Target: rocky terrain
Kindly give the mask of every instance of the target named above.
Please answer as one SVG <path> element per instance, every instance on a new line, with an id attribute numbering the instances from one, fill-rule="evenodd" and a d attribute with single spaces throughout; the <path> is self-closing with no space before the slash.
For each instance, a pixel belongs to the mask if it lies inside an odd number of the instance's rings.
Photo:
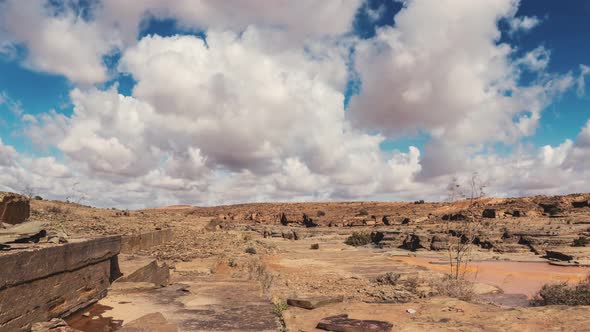
<path id="1" fill-rule="evenodd" d="M 60 242 L 80 237 L 138 233 L 170 228 L 174 235 L 173 241 L 144 250 L 138 255 L 154 257 L 171 268 L 171 285 L 190 285 L 187 298 L 175 296 L 164 305 L 148 295 L 119 295 L 115 292 L 99 303 L 112 309 L 110 314 L 100 313 L 100 321 L 91 315 L 71 318 L 72 326 L 85 331 L 111 331 L 122 327 L 112 322 L 118 319 L 129 322 L 156 311 L 163 314 L 164 325 L 175 323 L 178 330 L 266 330 L 313 331 L 318 326 L 327 329 L 348 325 L 365 330 L 374 323 L 378 331 L 455 330 L 515 331 L 536 330 L 584 330 L 590 322 L 590 307 L 528 307 L 530 300 L 544 283 L 582 280 L 590 270 L 590 249 L 586 239 L 590 237 L 590 194 L 575 194 L 564 196 L 542 196 L 503 199 L 487 198 L 450 203 L 410 202 L 361 202 L 265 203 L 210 207 L 179 206 L 130 211 L 115 209 L 103 209 L 63 202 L 31 200 L 29 222 L 43 223 L 47 233 L 60 234 Z M 448 246 L 466 241 L 470 242 L 469 261 L 465 276 L 471 287 L 469 296 L 445 289 L 445 276 L 448 272 Z M 261 312 L 259 321 L 235 308 L 235 303 L 222 296 L 226 291 L 244 298 L 239 307 L 250 306 Z M 130 313 L 123 298 L 135 298 L 142 307 Z M 353 233 L 368 241 L 355 246 L 345 244 Z M 200 315 L 200 322 L 186 318 L 189 311 Z M 170 302 L 184 310 L 170 310 Z M 464 225 L 470 225 L 471 235 L 466 235 Z M 110 316 L 107 323 L 95 324 Z M 2 220 L 7 230 L 10 222 Z M 224 327 L 225 320 L 233 323 Z"/>

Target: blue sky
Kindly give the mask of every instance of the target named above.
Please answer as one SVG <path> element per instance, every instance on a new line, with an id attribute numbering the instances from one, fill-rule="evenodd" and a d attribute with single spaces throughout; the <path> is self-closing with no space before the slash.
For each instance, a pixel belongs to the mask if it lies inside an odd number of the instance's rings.
<path id="1" fill-rule="evenodd" d="M 112 0 L 89 1 L 35 0 L 27 3 L 9 0 L 0 3 L 4 12 L 0 17 L 0 136 L 3 146 L 16 149 L 19 167 L 32 167 L 39 158 L 55 157 L 57 178 L 88 178 L 87 186 L 114 185 L 122 191 L 146 185 L 146 196 L 177 204 L 180 192 L 215 191 L 215 198 L 193 198 L 198 201 L 235 201 L 269 199 L 347 199 L 387 197 L 389 188 L 396 188 L 397 198 L 412 198 L 426 191 L 436 198 L 445 179 L 455 175 L 448 168 L 460 161 L 470 165 L 455 171 L 464 175 L 477 168 L 488 168 L 502 177 L 506 169 L 539 163 L 561 168 L 566 179 L 574 162 L 588 155 L 576 139 L 585 135 L 590 108 L 590 90 L 578 91 L 577 81 L 584 78 L 581 65 L 589 65 L 590 1 L 504 0 L 476 3 L 463 0 L 429 1 L 355 0 L 336 6 L 324 3 L 286 1 L 283 6 L 235 5 L 204 1 L 188 6 L 163 2 L 122 4 Z M 524 94 L 507 102 L 497 95 L 491 104 L 461 104 L 473 94 L 483 96 L 506 83 Z M 444 80 L 456 80 L 444 67 L 466 70 L 466 82 L 450 82 L 465 90 L 482 83 L 482 91 L 452 91 L 458 96 L 437 96 Z M 518 118 L 532 113 L 508 108 L 546 99 L 533 135 Z M 226 197 L 221 186 L 245 186 L 256 175 L 262 184 L 251 196 Z M 435 40 L 427 39 L 441 30 L 450 43 L 439 68 L 427 59 L 441 55 Z M 534 69 L 524 69 L 534 49 L 549 55 L 549 63 Z M 284 83 L 272 96 L 279 99 L 267 104 L 265 95 L 243 82 L 266 84 L 268 89 Z M 490 52 L 501 52 L 501 44 L 511 48 L 499 68 L 495 58 L 472 47 L 483 44 Z M 564 192 L 578 185 L 526 183 L 521 186 Z M 511 187 L 510 180 L 500 180 L 496 195 L 534 192 Z M 232 135 L 217 137 L 206 129 L 193 129 L 205 122 Z M 260 77 L 269 67 L 282 72 L 283 82 Z M 298 133 L 299 128 L 279 126 L 295 122 L 303 115 L 308 135 Z M 127 134 L 115 121 L 134 121 L 130 126 L 144 131 Z M 356 169 L 357 160 L 371 160 L 375 169 Z M 278 126 L 277 133 L 260 134 L 260 125 Z M 177 122 L 192 129 L 176 131 L 165 126 Z M 567 87 L 557 92 L 548 87 L 570 80 Z M 489 40 L 491 30 L 500 29 L 500 40 Z M 406 62 L 414 65 L 415 76 L 403 70 Z M 289 85 L 288 77 L 306 78 L 297 85 Z M 227 116 L 237 116 L 242 123 L 226 124 Z M 532 180 L 541 175 L 526 169 L 521 171 Z M 465 29 L 454 29 L 457 21 L 465 23 Z M 459 58 L 466 55 L 474 57 L 461 64 Z M 404 24 L 399 27 L 395 20 L 404 15 Z M 128 99 L 111 95 L 113 88 Z M 42 135 L 48 135 L 46 144 L 38 144 Z M 161 115 L 160 121 L 148 117 L 152 113 Z M 113 161 L 130 157 L 127 164 Z M 321 99 L 311 95 L 323 90 Z M 570 140 L 574 145 L 557 148 Z M 479 69 L 484 74 L 468 77 Z M 514 75 L 520 75 L 514 83 L 509 79 Z M 50 188 L 51 183 L 33 185 Z M 493 67 L 502 72 L 496 78 Z M 523 146 L 528 155 L 520 155 Z"/>

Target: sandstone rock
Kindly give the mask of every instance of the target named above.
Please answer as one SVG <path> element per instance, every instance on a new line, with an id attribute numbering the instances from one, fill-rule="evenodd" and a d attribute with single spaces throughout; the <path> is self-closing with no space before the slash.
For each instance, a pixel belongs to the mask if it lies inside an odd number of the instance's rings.
<path id="1" fill-rule="evenodd" d="M 549 259 L 552 259 L 564 261 L 570 261 L 574 259 L 574 256 L 570 254 L 565 253 L 561 251 L 553 250 L 547 250 L 546 253 L 545 257 Z"/>
<path id="2" fill-rule="evenodd" d="M 402 248 L 413 251 L 423 248 L 429 248 L 432 241 L 431 237 L 427 235 L 421 234 L 408 234 L 404 240 L 402 244 Z"/>
<path id="3" fill-rule="evenodd" d="M 439 235 L 435 235 L 432 239 L 430 246 L 430 249 L 433 250 L 438 251 L 443 250 L 447 250 L 449 246 L 448 240 L 449 242 L 449 240 L 448 236 Z"/>
<path id="4" fill-rule="evenodd" d="M 177 332 L 178 328 L 175 324 L 168 322 L 164 316 L 161 313 L 158 312 L 145 315 L 137 319 L 126 324 L 120 329 L 116 331 L 123 332 Z"/>
<path id="5" fill-rule="evenodd" d="M 82 331 L 69 327 L 68 325 L 63 319 L 55 318 L 47 322 L 40 322 L 33 324 L 31 328 L 31 332 L 80 332 Z"/>
<path id="6" fill-rule="evenodd" d="M 346 332 L 388 332 L 392 330 L 393 326 L 392 324 L 384 321 L 370 320 L 364 320 L 350 319 L 346 313 L 342 315 L 332 316 L 321 319 L 316 327 L 327 331 Z"/>
<path id="7" fill-rule="evenodd" d="M 482 212 L 482 217 L 487 218 L 496 218 L 496 210 L 494 209 L 484 209 L 483 214 Z"/>
<path id="8" fill-rule="evenodd" d="M 577 208 L 581 208 L 588 207 L 590 206 L 590 202 L 588 200 L 585 200 L 581 201 L 573 201 L 572 203 L 572 207 Z"/>
<path id="9" fill-rule="evenodd" d="M 148 257 L 135 256 L 120 254 L 118 260 L 119 266 L 123 276 L 116 280 L 117 283 L 124 282 L 149 282 L 161 287 L 168 285 L 170 277 L 169 267 L 165 264 L 159 264 L 155 259 Z"/>
<path id="10" fill-rule="evenodd" d="M 0 222 L 8 224 L 19 224 L 25 221 L 30 215 L 30 209 L 29 200 L 25 196 L 13 193 L 0 192 Z"/>
<path id="11" fill-rule="evenodd" d="M 313 222 L 313 219 L 306 214 L 304 212 L 303 217 L 303 222 L 304 226 L 310 228 L 310 227 L 314 227 L 319 226 Z"/>
<path id="12" fill-rule="evenodd" d="M 302 308 L 310 310 L 318 308 L 327 305 L 335 303 L 339 303 L 343 301 L 343 296 L 334 297 L 322 296 L 323 297 L 301 298 L 296 298 L 288 299 L 287 302 L 288 305 Z"/>
<path id="13" fill-rule="evenodd" d="M 20 224 L 4 229 L 0 229 L 0 244 L 12 243 L 13 242 L 19 243 L 30 242 L 37 242 L 46 235 L 46 231 L 44 229 L 45 223 L 36 221 L 38 222 L 28 222 Z"/>
<path id="14" fill-rule="evenodd" d="M 460 213 L 454 213 L 450 214 L 447 214 L 443 215 L 442 219 L 445 220 L 455 221 L 466 220 L 467 218 L 464 214 Z"/>
<path id="15" fill-rule="evenodd" d="M 281 213 L 280 218 L 280 222 L 282 225 L 286 226 L 288 225 L 288 221 L 286 215 L 283 213 Z"/>
<path id="16" fill-rule="evenodd" d="M 374 220 L 367 220 L 366 222 L 365 220 L 365 225 L 368 226 L 374 226 L 376 225 L 376 221 Z"/>

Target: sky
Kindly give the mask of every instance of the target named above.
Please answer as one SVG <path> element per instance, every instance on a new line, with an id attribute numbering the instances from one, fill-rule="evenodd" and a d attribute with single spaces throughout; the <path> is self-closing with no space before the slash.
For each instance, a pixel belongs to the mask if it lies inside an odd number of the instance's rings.
<path id="1" fill-rule="evenodd" d="M 590 179 L 590 49 L 590 1 L 516 0 L 405 0 L 320 0 L 278 1 L 151 0 L 0 0 L 0 191 L 32 192 L 45 198 L 75 201 L 99 207 L 139 208 L 176 204 L 210 205 L 267 201 L 399 200 L 445 200 L 451 183 L 461 183 L 465 195 L 474 176 L 489 196 L 499 197 L 584 192 Z"/>

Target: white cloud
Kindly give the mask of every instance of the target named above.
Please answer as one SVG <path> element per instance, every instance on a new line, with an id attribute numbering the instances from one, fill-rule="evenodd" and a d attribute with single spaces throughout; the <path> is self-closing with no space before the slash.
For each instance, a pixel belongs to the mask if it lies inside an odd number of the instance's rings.
<path id="1" fill-rule="evenodd" d="M 509 33 L 513 34 L 519 32 L 525 32 L 529 31 L 541 23 L 542 20 L 535 16 L 530 17 L 528 16 L 524 16 L 516 17 L 518 16 L 509 17 L 507 21 L 509 26 Z"/>
<path id="2" fill-rule="evenodd" d="M 590 66 L 587 66 L 583 64 L 580 64 L 580 74 L 577 79 L 576 84 L 576 89 L 577 95 L 581 97 L 585 95 L 586 91 L 585 77 L 589 74 L 590 74 Z"/>
<path id="3" fill-rule="evenodd" d="M 20 1 L 8 0 L 0 3 L 0 27 L 6 30 L 12 43 L 22 43 L 28 48 L 25 64 L 36 70 L 63 75 L 76 83 L 91 84 L 106 80 L 108 75 L 102 57 L 120 45 L 116 33 L 106 30 L 102 30 L 98 23 L 85 20 L 66 5 L 63 12 L 54 13 L 52 7 L 42 0 Z"/>
<path id="4" fill-rule="evenodd" d="M 368 130 L 377 130 L 392 138 L 423 131 L 433 138 L 426 146 L 422 163 L 422 176 L 429 177 L 450 173 L 463 160 L 490 142 L 515 143 L 520 137 L 533 134 L 543 110 L 551 100 L 573 84 L 571 75 L 557 76 L 545 73 L 550 54 L 545 48 L 539 47 L 527 53 L 520 59 L 512 60 L 514 52 L 510 45 L 498 43 L 500 36 L 498 21 L 503 18 L 512 18 L 516 10 L 516 2 L 509 0 L 481 1 L 410 1 L 395 18 L 396 26 L 379 29 L 375 38 L 360 42 L 357 48 L 356 68 L 362 82 L 361 93 L 351 99 L 349 116 L 356 127 Z M 518 82 L 522 66 L 538 76 L 530 86 L 521 86 Z"/>
<path id="5" fill-rule="evenodd" d="M 517 1 L 510 0 L 407 1 L 403 10 L 395 17 L 396 27 L 382 27 L 371 40 L 358 40 L 348 34 L 361 1 L 279 1 L 263 5 L 258 1 L 116 1 L 106 0 L 93 8 L 91 17 L 81 17 L 71 10 L 49 14 L 42 0 L 21 3 L 13 0 L 2 2 L 7 20 L 2 22 L 14 42 L 24 43 L 30 53 L 26 63 L 35 69 L 64 75 L 76 83 L 69 95 L 74 108 L 71 116 L 55 111 L 34 115 L 24 113 L 25 133 L 37 147 L 59 149 L 64 158 L 27 156 L 0 142 L 0 183 L 10 190 L 29 184 L 41 194 L 60 199 L 88 194 L 90 203 L 102 206 L 138 207 L 181 203 L 208 204 L 278 200 L 376 199 L 440 199 L 453 175 L 466 180 L 475 169 L 488 180 L 495 195 L 516 195 L 543 192 L 560 192 L 579 189 L 590 178 L 583 165 L 590 163 L 590 124 L 586 125 L 577 138 L 537 149 L 519 147 L 520 138 L 534 134 L 544 109 L 555 98 L 575 84 L 583 86 L 583 75 L 576 82 L 571 74 L 559 75 L 548 73 L 549 51 L 540 46 L 515 59 L 515 47 L 500 43 L 499 21 L 506 20 L 518 30 L 532 29 L 537 18 L 516 17 Z M 176 19 L 185 29 L 206 29 L 206 43 L 196 36 L 148 36 L 136 41 L 139 28 L 148 16 Z M 103 81 L 110 76 L 101 58 L 115 48 L 123 55 L 116 71 L 131 74 L 136 81 L 131 97 L 118 94 L 116 86 L 104 90 L 87 85 Z M 393 139 L 416 133 L 431 137 L 422 150 L 412 146 L 400 151 L 383 152 L 379 146 L 387 138 Z M 344 94 L 349 76 L 357 74 L 361 82 L 360 94 L 352 98 L 348 111 L 344 109 Z M 495 142 L 514 147 L 511 154 L 496 155 L 488 149 Z M 534 74 L 531 84 L 519 84 L 523 71 Z M 356 71 L 350 74 L 352 48 Z"/>

